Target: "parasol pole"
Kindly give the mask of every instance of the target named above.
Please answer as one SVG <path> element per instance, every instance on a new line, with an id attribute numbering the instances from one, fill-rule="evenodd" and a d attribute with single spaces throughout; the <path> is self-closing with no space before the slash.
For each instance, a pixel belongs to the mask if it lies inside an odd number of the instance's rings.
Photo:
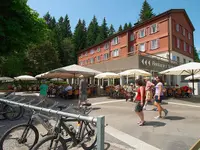
<path id="1" fill-rule="evenodd" d="M 192 80 L 193 92 L 193 96 L 194 94 L 194 71 L 192 69 Z"/>

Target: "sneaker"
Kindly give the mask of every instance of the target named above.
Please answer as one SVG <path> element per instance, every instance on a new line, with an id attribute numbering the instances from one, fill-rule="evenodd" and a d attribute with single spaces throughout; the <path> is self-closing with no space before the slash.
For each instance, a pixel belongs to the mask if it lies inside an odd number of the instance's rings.
<path id="1" fill-rule="evenodd" d="M 166 109 L 163 110 L 165 114 L 165 118 L 167 116 L 168 112 L 168 110 Z"/>
<path id="2" fill-rule="evenodd" d="M 160 116 L 157 116 L 153 118 L 157 119 L 160 119 L 162 117 Z"/>

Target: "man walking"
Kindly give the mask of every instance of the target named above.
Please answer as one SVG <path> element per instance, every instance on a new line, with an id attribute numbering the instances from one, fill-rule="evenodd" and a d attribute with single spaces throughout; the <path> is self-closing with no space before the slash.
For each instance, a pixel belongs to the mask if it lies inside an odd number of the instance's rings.
<path id="1" fill-rule="evenodd" d="M 143 109 L 146 110 L 147 105 L 149 101 L 152 101 L 153 95 L 153 91 L 152 93 L 153 88 L 155 85 L 151 82 L 150 81 L 149 77 L 145 77 L 145 79 L 144 79 L 146 83 L 145 90 L 146 95 L 145 102 Z"/>
<path id="2" fill-rule="evenodd" d="M 46 101 L 48 89 L 48 86 L 43 80 L 42 83 L 40 86 L 40 96 L 41 100 L 46 104 L 44 105 L 47 105 L 47 101 Z"/>
<path id="3" fill-rule="evenodd" d="M 81 104 L 87 103 L 87 89 L 88 85 L 86 81 L 85 80 L 83 75 L 80 76 L 81 81 L 80 79 L 79 90 L 79 97 L 78 108 L 80 108 Z"/>

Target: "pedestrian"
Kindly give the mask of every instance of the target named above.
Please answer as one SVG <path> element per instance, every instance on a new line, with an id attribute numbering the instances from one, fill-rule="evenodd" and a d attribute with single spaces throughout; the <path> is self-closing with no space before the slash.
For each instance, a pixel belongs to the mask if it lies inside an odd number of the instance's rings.
<path id="1" fill-rule="evenodd" d="M 154 100 L 155 98 L 154 105 L 157 107 L 159 115 L 156 117 L 154 118 L 157 119 L 162 118 L 162 110 L 165 114 L 166 117 L 168 113 L 167 109 L 165 109 L 161 106 L 161 102 L 162 102 L 164 96 L 163 91 L 163 87 L 162 78 L 161 76 L 157 76 L 156 79 L 157 83 L 155 87 L 155 91 Z"/>
<path id="2" fill-rule="evenodd" d="M 133 83 L 130 83 L 130 87 L 129 85 L 127 89 L 126 92 L 127 90 L 126 99 L 126 103 L 130 97 L 131 100 L 129 101 L 133 102 L 134 92 L 134 87 Z"/>
<path id="3" fill-rule="evenodd" d="M 48 86 L 45 82 L 46 81 L 42 81 L 42 84 L 40 86 L 40 96 L 41 100 L 45 103 L 46 106 L 47 104 L 47 100 L 46 102 L 47 98 Z"/>
<path id="4" fill-rule="evenodd" d="M 88 85 L 86 81 L 85 80 L 83 75 L 80 76 L 81 81 L 80 79 L 79 90 L 79 98 L 78 107 L 79 109 L 81 105 L 87 103 L 87 89 Z"/>
<path id="5" fill-rule="evenodd" d="M 153 95 L 153 89 L 155 85 L 151 82 L 149 77 L 145 77 L 145 79 L 144 79 L 146 84 L 145 89 L 146 96 L 145 101 L 145 103 L 143 108 L 145 111 L 148 103 L 148 102 L 152 101 Z"/>
<path id="6" fill-rule="evenodd" d="M 144 120 L 144 116 L 143 109 L 145 97 L 145 88 L 143 84 L 143 81 L 140 79 L 138 79 L 135 81 L 136 85 L 137 87 L 138 85 L 137 94 L 137 95 L 135 99 L 136 103 L 135 110 L 136 114 L 139 116 L 140 120 L 139 123 L 138 121 L 139 126 L 143 126 L 145 122 Z"/>

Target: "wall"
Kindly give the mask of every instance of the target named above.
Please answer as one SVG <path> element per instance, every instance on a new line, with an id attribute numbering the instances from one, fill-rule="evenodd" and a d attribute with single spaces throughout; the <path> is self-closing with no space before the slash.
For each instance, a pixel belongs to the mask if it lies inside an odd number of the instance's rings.
<path id="1" fill-rule="evenodd" d="M 172 20 L 172 27 L 173 39 L 172 43 L 173 41 L 173 50 L 177 52 L 187 56 L 191 58 L 193 58 L 193 52 L 194 48 L 193 41 L 194 39 L 193 34 L 193 30 L 190 24 L 189 25 L 189 20 L 187 20 L 187 19 L 183 12 L 176 12 L 178 13 L 173 13 L 171 14 Z M 177 38 L 179 38 L 181 42 L 180 47 L 181 48 L 177 48 Z M 187 44 L 187 51 L 184 51 L 184 46 L 183 44 L 184 40 Z M 180 25 L 179 30 L 180 28 L 179 32 L 177 31 L 176 30 L 176 24 L 178 24 Z M 189 46 L 192 46 L 192 53 L 189 53 Z M 185 37 L 183 34 L 183 27 L 185 30 Z M 190 40 L 188 37 L 188 33 L 190 33 Z"/>

